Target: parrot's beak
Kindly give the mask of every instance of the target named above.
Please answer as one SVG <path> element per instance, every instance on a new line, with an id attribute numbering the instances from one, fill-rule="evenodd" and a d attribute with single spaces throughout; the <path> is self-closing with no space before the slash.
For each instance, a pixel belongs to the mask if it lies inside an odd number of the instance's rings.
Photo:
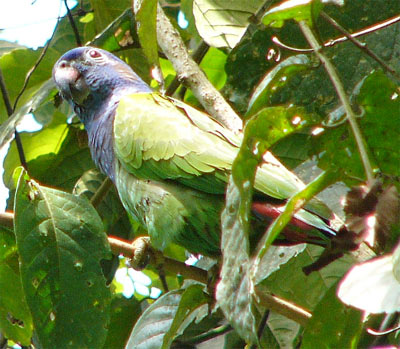
<path id="1" fill-rule="evenodd" d="M 86 83 L 84 78 L 80 72 L 71 62 L 62 61 L 55 65 L 53 72 L 53 78 L 57 86 L 61 92 L 64 98 L 73 102 L 77 104 L 81 104 L 87 97 L 90 92 L 90 90 Z"/>

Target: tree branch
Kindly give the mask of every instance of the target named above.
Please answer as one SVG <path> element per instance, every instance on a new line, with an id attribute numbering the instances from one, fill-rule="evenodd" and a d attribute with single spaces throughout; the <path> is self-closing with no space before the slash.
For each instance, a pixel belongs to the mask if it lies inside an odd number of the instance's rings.
<path id="1" fill-rule="evenodd" d="M 185 263 L 174 260 L 164 256 L 161 252 L 153 250 L 152 253 L 153 255 L 150 262 L 152 264 L 159 264 L 159 260 L 163 260 L 163 267 L 165 270 L 175 274 L 179 274 L 185 277 L 198 281 L 202 283 L 207 284 L 208 280 L 208 275 L 207 271 L 196 267 L 186 265 Z M 110 244 L 113 254 L 122 254 L 128 258 L 133 258 L 135 254 L 135 247 L 131 243 L 115 238 L 109 237 L 108 240 Z"/>
<path id="2" fill-rule="evenodd" d="M 256 289 L 257 300 L 260 305 L 264 307 L 280 314 L 299 323 L 300 325 L 305 326 L 305 325 L 311 316 L 310 312 L 293 304 L 286 300 L 270 294 L 263 286 L 257 286 Z M 187 278 L 195 280 L 207 285 L 209 280 L 207 271 L 193 266 L 189 266 L 184 263 L 164 256 L 161 252 L 153 250 L 150 263 L 156 266 L 159 265 L 159 261 L 163 261 L 163 267 L 165 270 L 174 274 L 179 274 Z M 108 237 L 112 252 L 115 254 L 122 254 L 128 258 L 132 258 L 135 254 L 135 248 L 131 243 L 114 238 Z M 12 228 L 13 224 L 14 214 L 10 212 L 0 213 L 0 225 Z"/>
<path id="3" fill-rule="evenodd" d="M 255 291 L 257 298 L 258 304 L 267 309 L 269 309 L 286 317 L 298 323 L 304 327 L 312 316 L 311 312 L 289 302 L 276 296 L 270 294 L 267 289 L 263 286 L 256 286 Z"/>
<path id="4" fill-rule="evenodd" d="M 323 64 L 343 106 L 347 115 L 347 117 L 354 135 L 355 139 L 364 167 L 368 181 L 373 181 L 373 172 L 367 152 L 366 148 L 366 144 L 364 140 L 360 129 L 357 123 L 355 114 L 351 107 L 350 102 L 334 66 L 327 57 L 322 52 L 322 47 L 316 38 L 311 29 L 305 21 L 300 21 L 299 25 L 305 37 L 317 56 Z"/>
<path id="5" fill-rule="evenodd" d="M 157 13 L 157 33 L 158 43 L 161 48 L 174 67 L 180 80 L 191 89 L 193 93 L 208 112 L 228 128 L 236 132 L 242 128 L 242 121 L 222 96 L 209 81 L 205 75 L 190 56 L 179 34 L 172 25 L 160 6 L 158 6 Z"/>

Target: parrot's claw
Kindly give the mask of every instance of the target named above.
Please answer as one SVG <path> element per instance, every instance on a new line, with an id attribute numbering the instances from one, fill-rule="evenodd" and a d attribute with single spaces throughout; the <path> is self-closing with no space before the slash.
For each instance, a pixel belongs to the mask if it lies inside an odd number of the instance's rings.
<path id="1" fill-rule="evenodd" d="M 133 246 L 135 251 L 133 256 L 132 257 L 129 262 L 129 264 L 133 269 L 138 270 L 142 270 L 146 267 L 150 260 L 151 256 L 151 251 L 150 238 L 148 237 L 138 237 L 132 242 L 132 246 Z"/>

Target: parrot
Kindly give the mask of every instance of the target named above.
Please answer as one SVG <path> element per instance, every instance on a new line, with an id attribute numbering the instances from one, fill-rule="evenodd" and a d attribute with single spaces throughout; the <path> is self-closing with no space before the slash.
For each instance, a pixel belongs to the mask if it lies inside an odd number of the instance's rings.
<path id="1" fill-rule="evenodd" d="M 93 47 L 78 47 L 67 52 L 55 63 L 52 73 L 53 79 L 62 98 L 68 102 L 83 124 L 87 132 L 90 151 L 95 164 L 114 184 L 123 205 L 132 218 L 146 228 L 153 247 L 162 251 L 172 243 L 182 246 L 191 253 L 212 256 L 220 256 L 221 213 L 224 207 L 226 190 L 233 163 L 241 145 L 243 134 L 231 131 L 207 114 L 179 100 L 165 96 L 155 91 L 136 74 L 129 65 L 108 51 Z M 257 229 L 264 229 L 279 214 L 286 200 L 306 185 L 267 150 L 255 176 L 252 221 Z M 327 239 L 335 234 L 326 217 L 306 208 L 298 210 L 294 217 L 295 225 L 307 235 L 309 230 L 316 231 Z"/>

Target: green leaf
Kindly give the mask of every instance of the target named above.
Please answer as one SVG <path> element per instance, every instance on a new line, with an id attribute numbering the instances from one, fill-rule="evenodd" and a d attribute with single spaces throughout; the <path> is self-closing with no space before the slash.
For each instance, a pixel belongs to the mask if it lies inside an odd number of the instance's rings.
<path id="1" fill-rule="evenodd" d="M 140 302 L 133 297 L 128 299 L 117 293 L 112 299 L 110 311 L 111 315 L 110 323 L 108 327 L 106 342 L 102 348 L 109 349 L 122 349 L 124 348 L 135 323 L 141 314 L 142 310 Z"/>
<path id="2" fill-rule="evenodd" d="M 241 1 L 213 0 L 195 0 L 193 6 L 193 12 L 196 22 L 196 26 L 198 31 L 201 36 L 210 46 L 219 48 L 224 47 L 233 48 L 239 42 L 246 30 L 249 24 L 248 18 L 256 13 L 259 8 L 264 4 L 264 1 L 258 0 Z"/>
<path id="3" fill-rule="evenodd" d="M 362 319 L 363 313 L 345 306 L 339 301 L 336 295 L 336 290 L 337 286 L 335 283 L 329 290 L 324 297 L 314 309 L 312 318 L 308 322 L 304 334 L 301 347 L 305 349 L 312 348 L 358 348 L 358 343 L 363 327 Z"/>
<path id="4" fill-rule="evenodd" d="M 313 17 L 317 14 L 322 10 L 322 3 L 318 0 L 286 0 L 279 5 L 269 10 L 264 16 L 262 20 L 263 24 L 267 26 L 269 25 L 275 27 L 282 27 L 284 22 L 287 20 L 293 19 L 299 22 L 302 21 L 307 21 L 309 25 L 312 25 Z"/>
<path id="5" fill-rule="evenodd" d="M 248 342 L 254 343 L 258 343 L 257 332 L 257 324 L 259 320 L 259 315 L 255 307 L 250 285 L 250 264 L 248 231 L 249 227 L 249 205 L 251 202 L 251 186 L 241 186 L 249 191 L 243 194 L 240 192 L 239 185 L 235 185 L 235 180 L 231 177 L 228 184 L 226 201 L 226 205 L 221 215 L 222 236 L 221 239 L 221 248 L 223 256 L 223 262 L 220 274 L 220 280 L 217 285 L 216 296 L 217 303 L 223 312 L 226 318 L 235 329 L 240 336 Z M 253 163 L 250 171 L 256 169 Z"/>
<path id="6" fill-rule="evenodd" d="M 106 286 L 100 265 L 101 260 L 110 256 L 110 249 L 106 236 L 103 231 L 102 223 L 96 212 L 86 199 L 53 189 L 47 188 L 39 185 L 22 172 L 18 183 L 15 202 L 15 232 L 20 261 L 21 278 L 26 299 L 31 312 L 39 346 L 48 348 L 53 347 L 73 347 L 85 348 L 102 347 L 107 333 L 106 327 L 109 321 L 110 291 Z"/>
<path id="7" fill-rule="evenodd" d="M 307 276 L 302 271 L 303 267 L 312 263 L 317 260 L 323 250 L 320 246 L 307 245 L 306 249 L 294 258 L 290 259 L 286 264 L 281 265 L 279 269 L 265 279 L 261 283 L 271 293 L 289 300 L 301 307 L 303 307 L 312 311 L 327 291 L 332 285 L 340 280 L 354 261 L 354 259 L 349 255 L 343 257 L 330 264 L 324 268 Z"/>
<path id="8" fill-rule="evenodd" d="M 117 51 L 130 45 L 137 44 L 139 40 L 137 34 L 135 26 L 136 23 L 131 8 L 128 8 L 99 34 L 89 43 L 90 45 L 100 47 L 111 52 Z"/>
<path id="9" fill-rule="evenodd" d="M 28 163 L 33 160 L 45 155 L 51 156 L 53 162 L 60 151 L 64 142 L 67 138 L 69 126 L 65 122 L 63 123 L 56 121 L 41 131 L 32 133 L 26 132 L 21 133 L 20 136 L 24 149 L 25 158 Z M 20 165 L 20 161 L 17 149 L 14 141 L 5 159 L 4 165 L 5 169 L 3 177 L 4 183 L 12 189 L 11 178 L 14 171 Z M 48 172 L 48 166 L 43 166 L 43 162 L 40 162 L 35 172 L 36 178 Z"/>
<path id="10" fill-rule="evenodd" d="M 361 115 L 357 120 L 369 150 L 369 156 L 376 170 L 396 176 L 400 175 L 398 160 L 400 156 L 400 119 L 397 114 L 400 109 L 400 101 L 397 85 L 382 73 L 378 71 L 371 74 L 363 81 L 356 97 L 363 111 Z M 321 134 L 312 138 L 313 144 L 312 153 L 321 153 L 318 163 L 320 167 L 325 169 L 335 167 L 344 169 L 349 177 L 364 178 L 364 171 L 356 144 L 347 123 L 333 128 L 325 128 Z"/>
<path id="11" fill-rule="evenodd" d="M 4 229 L 0 230 L 0 332 L 7 338 L 26 346 L 30 345 L 31 341 L 33 327 L 32 320 L 23 292 L 18 265 L 18 257 L 15 242 L 15 238 L 12 232 Z"/>
<path id="12" fill-rule="evenodd" d="M 174 337 L 182 333 L 184 330 L 202 310 L 202 306 L 206 303 L 207 299 L 204 295 L 202 290 L 202 286 L 197 285 L 193 285 L 184 290 L 183 289 L 171 291 L 165 294 L 158 299 L 145 310 L 135 325 L 128 342 L 126 348 L 133 348 L 137 349 L 146 348 L 164 348 L 168 347 L 167 343 L 171 343 Z"/>
<path id="13" fill-rule="evenodd" d="M 141 45 L 146 56 L 151 66 L 158 66 L 158 52 L 157 37 L 156 26 L 157 8 L 158 4 L 157 0 L 141 0 L 140 7 L 136 13 L 136 19 L 137 31 Z"/>
<path id="14" fill-rule="evenodd" d="M 294 75 L 310 67 L 310 61 L 308 57 L 304 55 L 296 55 L 298 56 L 293 56 L 283 61 L 270 71 L 266 75 L 257 86 L 253 93 L 249 102 L 248 110 L 245 116 L 251 116 L 255 114 L 263 108 L 271 104 L 271 96 Z"/>
<path id="15" fill-rule="evenodd" d="M 162 349 L 166 349 L 170 347 L 175 337 L 182 333 L 184 328 L 185 328 L 191 323 L 193 319 L 193 315 L 197 315 L 197 312 L 194 312 L 200 307 L 208 302 L 208 298 L 204 293 L 202 285 L 190 285 L 183 293 L 180 302 L 173 321 L 168 332 L 164 335 Z"/>

